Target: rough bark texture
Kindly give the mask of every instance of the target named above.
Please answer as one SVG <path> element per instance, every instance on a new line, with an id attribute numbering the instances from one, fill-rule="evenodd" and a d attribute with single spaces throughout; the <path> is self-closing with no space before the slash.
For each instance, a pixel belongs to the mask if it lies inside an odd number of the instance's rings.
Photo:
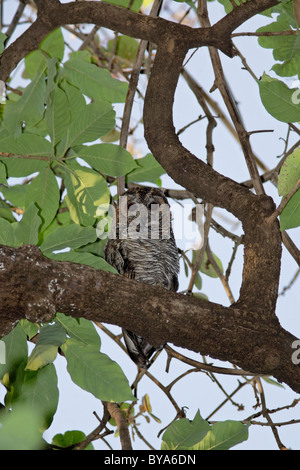
<path id="1" fill-rule="evenodd" d="M 58 1 L 36 1 L 39 13 L 36 22 L 4 52 L 1 59 L 0 78 L 6 81 L 14 68 L 27 53 L 37 48 L 39 43 L 50 31 L 63 24 L 88 22 L 107 27 L 125 34 L 154 42 L 158 48 L 146 95 L 144 114 L 145 134 L 149 147 L 156 158 L 175 181 L 206 201 L 230 211 L 242 222 L 244 231 L 244 257 L 243 280 L 238 301 L 229 308 L 210 302 L 184 296 L 139 283 L 107 272 L 97 271 L 86 266 L 54 261 L 43 257 L 37 247 L 27 246 L 17 249 L 1 246 L 0 251 L 0 336 L 8 333 L 18 319 L 25 317 L 32 321 L 50 321 L 57 310 L 73 316 L 111 323 L 134 331 L 146 338 L 154 345 L 168 342 L 218 359 L 231 361 L 252 372 L 270 374 L 300 393 L 300 367 L 292 363 L 292 343 L 296 338 L 281 328 L 275 313 L 280 269 L 281 239 L 277 220 L 268 225 L 265 220 L 275 210 L 272 199 L 264 195 L 257 195 L 230 179 L 219 174 L 184 148 L 175 134 L 172 116 L 174 95 L 183 61 L 188 50 L 193 47 L 213 46 L 232 56 L 231 32 L 251 16 L 276 4 L 276 0 L 253 0 L 237 8 L 211 28 L 194 29 L 159 18 L 151 18 L 109 4 L 94 2 L 79 2 L 61 5 Z"/>

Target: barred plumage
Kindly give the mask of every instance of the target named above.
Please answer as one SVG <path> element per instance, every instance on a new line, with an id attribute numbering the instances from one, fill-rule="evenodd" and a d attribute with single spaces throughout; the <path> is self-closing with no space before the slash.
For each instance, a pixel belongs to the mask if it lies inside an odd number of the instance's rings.
<path id="1" fill-rule="evenodd" d="M 115 238 L 110 238 L 105 249 L 105 258 L 107 262 L 116 268 L 119 273 L 131 278 L 148 284 L 157 285 L 176 292 L 178 288 L 179 256 L 172 229 L 170 213 L 168 201 L 161 190 L 154 188 L 138 187 L 128 190 L 119 200 L 115 220 Z M 123 335 L 128 352 L 132 360 L 140 367 L 147 368 L 149 364 L 149 359 L 155 351 L 164 347 L 154 348 L 148 341 L 128 330 L 123 330 Z"/>

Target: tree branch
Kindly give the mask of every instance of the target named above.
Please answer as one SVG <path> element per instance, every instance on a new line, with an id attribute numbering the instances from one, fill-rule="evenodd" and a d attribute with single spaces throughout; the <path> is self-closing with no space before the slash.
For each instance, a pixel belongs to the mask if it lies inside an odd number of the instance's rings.
<path id="1" fill-rule="evenodd" d="M 76 317 L 83 317 L 92 321 L 99 321 L 117 325 L 134 331 L 147 339 L 154 345 L 168 342 L 222 360 L 233 362 L 243 369 L 248 370 L 254 373 L 271 375 L 286 383 L 297 392 L 300 392 L 300 368 L 292 363 L 291 358 L 293 351 L 291 344 L 297 339 L 282 328 L 275 316 L 270 313 L 265 319 L 258 306 L 241 307 L 238 303 L 228 307 L 199 299 L 169 292 L 165 289 L 149 285 L 145 288 L 144 284 L 112 273 L 96 270 L 90 267 L 73 263 L 56 261 L 45 258 L 36 246 L 25 245 L 17 249 L 5 246 L 0 246 L 0 336 L 7 334 L 19 319 L 26 318 L 30 321 L 50 322 L 57 310 Z M 118 302 L 122 297 L 122 309 Z M 258 308 L 254 317 L 253 308 Z"/>

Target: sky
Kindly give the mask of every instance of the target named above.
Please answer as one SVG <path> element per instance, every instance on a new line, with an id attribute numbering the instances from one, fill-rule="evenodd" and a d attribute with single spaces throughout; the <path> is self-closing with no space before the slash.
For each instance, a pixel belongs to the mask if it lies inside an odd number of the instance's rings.
<path id="1" fill-rule="evenodd" d="M 271 170 L 276 164 L 285 147 L 282 139 L 286 134 L 286 125 L 271 117 L 260 102 L 257 84 L 243 67 L 239 58 L 229 59 L 221 53 L 222 63 L 233 94 L 237 102 L 247 130 L 274 129 L 272 133 L 254 134 L 251 138 L 252 149 Z M 44 436 L 50 441 L 53 435 L 77 428 L 89 434 L 98 424 L 93 414 L 94 409 L 101 417 L 102 406 L 100 401 L 73 384 L 67 372 L 64 358 L 60 356 L 55 360 L 59 381 L 60 395 L 59 406 L 52 425 Z M 192 420 L 199 408 L 202 417 L 206 418 L 224 398 L 224 394 L 208 375 L 198 372 L 187 375 L 171 389 L 178 404 L 186 409 L 187 417 Z M 250 179 L 242 152 L 230 133 L 219 123 L 213 135 L 215 149 L 214 156 L 214 168 L 221 173 L 239 182 Z M 144 378 L 138 389 L 138 397 L 149 394 L 153 413 L 163 421 L 160 425 L 151 419 L 150 425 L 140 417 L 140 429 L 155 448 L 160 448 L 160 439 L 156 437 L 159 431 L 175 417 L 174 409 L 165 396 L 148 378 Z M 278 297 L 277 314 L 283 327 L 300 338 L 299 297 L 299 281 L 283 296 Z M 175 98 L 174 111 L 174 122 L 177 130 L 197 118 L 202 112 L 184 80 L 180 79 Z M 235 43 L 247 59 L 248 63 L 258 77 L 264 72 L 269 73 L 274 62 L 271 51 L 259 47 L 256 38 L 235 38 Z M 244 388 L 233 398 L 236 403 L 245 405 L 245 411 L 237 411 L 237 407 L 227 403 L 212 419 L 216 420 L 243 419 L 255 412 L 255 398 L 250 386 Z M 205 90 L 209 91 L 213 84 L 214 78 L 207 50 L 199 49 L 188 62 L 188 69 Z M 199 158 L 205 159 L 205 140 L 206 122 L 203 120 L 191 127 L 180 136 L 182 143 Z M 234 449 L 278 449 L 271 431 L 268 427 L 251 426 L 248 440 Z M 101 331 L 102 350 L 122 367 L 130 383 L 135 379 L 136 367 L 118 347 Z M 273 409 L 291 403 L 297 395 L 286 386 L 280 387 L 264 383 L 268 409 Z M 149 371 L 165 385 L 187 369 L 178 361 L 172 360 L 169 373 L 165 373 L 166 355 L 164 350 Z M 228 306 L 229 302 L 220 280 L 202 275 L 203 285 L 202 290 L 210 300 Z M 220 258 L 225 268 L 232 254 L 232 243 L 210 230 L 209 238 L 212 251 Z M 289 283 L 298 266 L 284 247 L 282 261 L 282 269 L 279 292 Z M 300 450 L 300 440 L 299 425 L 278 428 L 282 442 L 294 449 Z M 235 299 L 238 298 L 241 280 L 243 253 L 239 247 L 234 269 L 230 278 L 230 285 Z M 181 225 L 175 216 L 178 211 L 178 203 L 172 202 L 175 237 L 180 248 L 185 250 L 191 247 L 191 241 L 181 237 Z M 216 208 L 212 214 L 230 230 L 241 233 L 240 224 L 224 211 Z M 239 31 L 254 31 L 271 20 L 259 15 L 241 27 Z M 237 378 L 219 375 L 218 379 L 228 394 L 237 387 Z M 299 406 L 288 412 L 281 412 L 274 417 L 275 422 L 300 418 Z M 214 2 L 209 6 L 211 11 L 211 22 L 215 23 L 224 14 L 222 6 Z M 14 0 L 5 0 L 6 15 L 13 15 L 18 2 Z M 280 199 L 276 189 L 270 182 L 264 186 L 278 205 Z M 167 175 L 162 178 L 162 187 L 181 189 Z M 300 228 L 287 231 L 295 243 L 300 247 Z M 133 113 L 133 119 L 141 117 L 142 102 L 136 98 Z M 180 290 L 187 289 L 187 279 L 181 265 Z M 142 133 L 138 145 L 143 156 L 148 152 Z M 111 436 L 106 440 L 116 449 L 120 448 L 119 439 Z M 137 438 L 133 443 L 134 449 L 145 449 L 145 445 Z M 182 353 L 202 361 L 201 356 L 185 351 Z M 97 441 L 93 445 L 99 449 L 108 449 L 104 444 Z M 214 365 L 231 366 L 214 360 Z M 214 91 L 212 98 L 218 101 L 218 92 Z M 119 333 L 119 328 L 111 327 L 112 331 Z M 121 112 L 121 106 L 116 106 L 117 114 Z M 0 401 L 4 393 L 0 386 Z M 14 80 L 19 80 L 20 71 Z"/>

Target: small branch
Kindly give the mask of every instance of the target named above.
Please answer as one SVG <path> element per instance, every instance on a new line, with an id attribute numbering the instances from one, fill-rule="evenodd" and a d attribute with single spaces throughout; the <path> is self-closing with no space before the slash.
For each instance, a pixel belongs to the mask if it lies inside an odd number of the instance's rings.
<path id="1" fill-rule="evenodd" d="M 103 403 L 107 409 L 110 415 L 115 421 L 117 425 L 119 433 L 122 449 L 123 450 L 132 450 L 131 440 L 130 437 L 126 419 L 125 416 L 119 407 L 116 403 L 108 402 L 103 402 Z"/>
<path id="2" fill-rule="evenodd" d="M 285 31 L 263 32 L 246 32 L 234 33 L 230 36 L 233 38 L 233 37 L 246 36 L 252 36 L 256 37 L 265 36 L 285 36 L 296 35 L 300 33 L 296 30 L 287 30 Z"/>

